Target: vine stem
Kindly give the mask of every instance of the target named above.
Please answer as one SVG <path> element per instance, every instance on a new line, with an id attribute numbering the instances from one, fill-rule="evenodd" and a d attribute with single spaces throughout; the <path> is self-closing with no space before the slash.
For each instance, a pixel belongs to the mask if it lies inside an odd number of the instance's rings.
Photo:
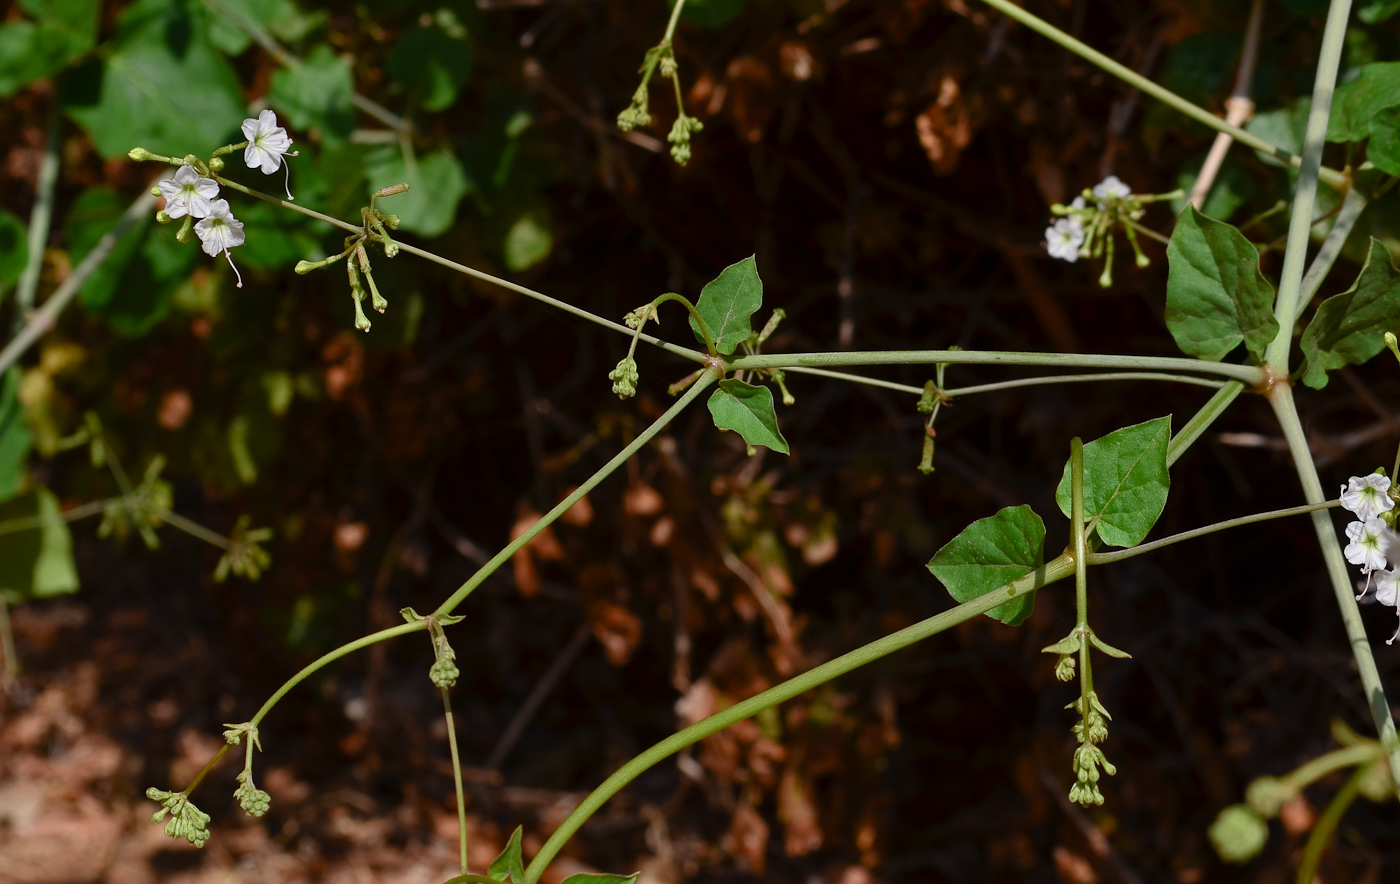
<path id="1" fill-rule="evenodd" d="M 1283 263 L 1274 311 L 1280 329 L 1266 351 L 1266 364 L 1279 377 L 1287 375 L 1296 319 L 1300 306 L 1301 282 L 1306 262 L 1322 156 L 1337 74 L 1344 45 L 1351 0 L 1332 0 L 1325 22 L 1310 109 L 1306 126 Z"/>
<path id="2" fill-rule="evenodd" d="M 1356 223 L 1368 203 L 1368 198 L 1357 189 L 1353 187 L 1347 194 L 1325 239 L 1303 277 L 1298 301 L 1300 305 L 1309 303 L 1316 294 L 1346 242 Z"/>
<path id="3" fill-rule="evenodd" d="M 1163 381 L 1208 387 L 1214 389 L 1220 388 L 1225 382 L 1185 375 L 1156 372 L 1109 372 L 1075 375 L 1055 375 L 1023 378 L 966 387 L 946 389 L 941 392 L 950 398 L 998 391 L 1015 388 L 1064 383 L 1100 382 L 1134 380 Z M 805 367 L 792 367 L 791 373 L 829 378 L 906 393 L 917 396 L 923 393 L 922 387 L 846 373 Z"/>
<path id="4" fill-rule="evenodd" d="M 676 733 L 648 749 L 625 764 L 589 795 L 552 834 L 526 869 L 523 884 L 535 884 L 562 847 L 593 813 L 636 777 L 660 761 L 712 734 L 853 670 L 973 618 L 995 607 L 1074 574 L 1074 565 L 1068 553 L 1010 584 L 856 649 L 736 704 Z"/>
<path id="5" fill-rule="evenodd" d="M 58 93 L 55 85 L 47 128 L 46 148 L 38 172 L 34 203 L 27 232 L 28 260 L 16 284 L 16 308 L 14 322 L 17 330 L 33 310 L 44 254 L 52 219 L 54 192 L 59 170 L 59 134 L 61 113 Z"/>
<path id="6" fill-rule="evenodd" d="M 1306 843 L 1301 857 L 1295 879 L 1298 884 L 1312 884 L 1323 853 L 1346 811 L 1358 796 L 1362 782 L 1375 762 L 1361 764 L 1347 779 L 1318 818 Z"/>
<path id="7" fill-rule="evenodd" d="M 1181 542 L 1214 533 L 1254 523 L 1330 509 L 1340 505 L 1336 499 L 1322 502 L 1265 512 L 1223 521 L 1183 532 L 1126 549 L 1107 553 L 1089 552 L 1087 564 L 1094 565 L 1110 564 L 1150 552 Z"/>
<path id="8" fill-rule="evenodd" d="M 1007 0 L 982 0 L 988 5 L 1143 92 L 1191 118 L 1215 130 L 1229 135 L 1242 144 L 1269 155 L 1294 168 L 1301 168 L 1302 158 L 1224 120 L 1121 64 Z M 1338 189 L 1345 189 L 1348 182 L 1347 176 L 1335 170 L 1323 168 L 1321 172 L 1322 180 Z"/>
<path id="9" fill-rule="evenodd" d="M 587 494 L 609 475 L 624 464 L 647 444 L 707 388 L 720 377 L 717 371 L 709 370 L 667 410 L 623 449 L 574 491 L 493 557 L 436 609 L 432 616 L 440 618 L 448 615 L 483 582 L 537 535 Z"/>
<path id="10" fill-rule="evenodd" d="M 456 796 L 459 834 L 460 871 L 463 875 L 468 874 L 468 836 L 465 809 L 464 787 L 456 735 L 454 718 L 451 707 L 449 690 L 445 687 L 440 687 L 444 708 Z"/>
<path id="11" fill-rule="evenodd" d="M 726 370 L 821 368 L 846 365 L 954 364 L 1044 365 L 1065 368 L 1113 368 L 1195 372 L 1217 375 L 1251 384 L 1259 384 L 1265 380 L 1265 371 L 1255 366 L 1211 362 L 1183 357 L 1151 357 L 1105 354 L 1067 354 L 1032 352 L 1006 352 L 959 350 L 893 350 L 820 353 L 803 353 L 744 356 L 726 362 Z"/>
<path id="12" fill-rule="evenodd" d="M 672 39 L 682 10 L 685 4 L 685 0 L 676 0 L 675 4 L 671 12 L 667 27 L 663 37 L 663 43 L 669 43 Z"/>
<path id="13" fill-rule="evenodd" d="M 1347 568 L 1331 518 L 1324 510 L 1312 512 L 1312 520 L 1320 544 L 1324 562 L 1332 584 L 1342 622 L 1356 663 L 1359 677 L 1381 744 L 1389 762 L 1392 778 L 1400 791 L 1400 741 L 1356 600 Z M 1281 427 L 1303 488 L 1305 499 L 1310 503 L 1323 503 L 1325 498 L 1289 386 L 1279 383 L 1270 391 L 1269 400 Z"/>
<path id="14" fill-rule="evenodd" d="M 126 210 L 113 228 L 99 240 L 93 248 L 48 298 L 41 307 L 30 315 L 24 325 L 0 352 L 0 375 L 9 369 L 30 346 L 55 325 L 58 316 L 76 294 L 82 284 L 108 256 L 121 238 L 145 215 L 154 210 L 155 198 L 148 192 L 143 192 Z"/>

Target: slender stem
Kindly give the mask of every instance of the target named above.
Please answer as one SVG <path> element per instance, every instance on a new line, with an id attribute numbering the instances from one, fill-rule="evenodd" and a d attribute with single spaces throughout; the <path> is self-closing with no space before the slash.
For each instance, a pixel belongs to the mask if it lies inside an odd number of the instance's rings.
<path id="1" fill-rule="evenodd" d="M 1380 741 L 1388 759 L 1392 777 L 1400 790 L 1400 741 L 1361 616 L 1353 593 L 1352 582 L 1330 518 L 1327 513 L 1320 511 L 1311 514 L 1339 611 L 1356 664 L 1366 702 L 1370 708 Z M 1276 384 L 1269 398 L 1286 440 L 1307 501 L 1320 504 L 1326 500 L 1292 396 L 1291 387 L 1285 384 Z"/>
<path id="2" fill-rule="evenodd" d="M 694 305 L 685 297 L 677 293 L 667 293 L 657 297 L 650 303 L 653 310 L 662 304 L 671 301 L 678 301 L 686 308 L 691 318 L 696 322 L 708 351 L 711 357 L 717 356 L 715 339 L 708 325 Z"/>
<path id="3" fill-rule="evenodd" d="M 453 773 L 455 786 L 459 831 L 460 869 L 463 875 L 468 874 L 468 835 L 466 822 L 464 788 L 453 714 L 451 708 L 449 690 L 445 687 L 441 687 Z"/>
<path id="4" fill-rule="evenodd" d="M 456 591 L 435 610 L 433 617 L 447 616 L 482 583 L 539 533 L 551 524 L 609 475 L 625 463 L 658 434 L 702 392 L 718 379 L 718 373 L 710 369 L 671 406 L 671 407 L 574 491 L 488 561 Z"/>
<path id="5" fill-rule="evenodd" d="M 9 369 L 30 346 L 55 325 L 58 315 L 77 293 L 82 284 L 108 256 L 119 240 L 139 220 L 154 209 L 155 198 L 146 191 L 134 201 L 112 229 L 100 239 L 93 248 L 48 298 L 42 306 L 29 316 L 24 326 L 0 352 L 0 375 Z"/>
<path id="6" fill-rule="evenodd" d="M 299 683 L 322 668 L 358 650 L 386 640 L 426 629 L 429 621 L 424 619 L 399 625 L 370 634 L 332 650 L 301 669 L 274 692 L 251 719 L 250 724 L 257 726 L 278 702 Z"/>
<path id="7" fill-rule="evenodd" d="M 682 10 L 685 4 L 685 0 L 676 0 L 670 16 L 666 30 L 663 36 L 663 43 L 669 43 L 672 39 Z"/>
<path id="8" fill-rule="evenodd" d="M 235 181 L 230 180 L 216 173 L 213 177 L 220 184 L 266 202 L 282 207 L 340 228 L 349 232 L 358 234 L 364 232 L 363 227 L 351 224 L 340 219 L 315 211 L 297 203 L 284 200 L 249 188 Z"/>
<path id="9" fill-rule="evenodd" d="M 1266 350 L 1266 362 L 1277 376 L 1288 375 L 1290 350 L 1300 303 L 1301 282 L 1306 261 L 1322 155 L 1338 69 L 1344 44 L 1351 0 L 1332 0 L 1324 27 L 1309 115 L 1305 131 L 1301 162 L 1293 200 L 1286 247 L 1274 313 L 1279 325 L 1279 332 Z"/>
<path id="10" fill-rule="evenodd" d="M 1083 502 L 1083 442 L 1078 436 L 1071 440 L 1070 474 L 1071 478 L 1071 521 L 1072 549 L 1075 566 L 1077 627 L 1082 630 L 1087 626 L 1087 571 L 1088 559 Z M 1087 695 L 1085 709 L 1087 714 Z"/>
<path id="11" fill-rule="evenodd" d="M 188 797 L 231 749 L 231 744 L 225 742 L 220 748 L 201 769 L 188 785 L 184 789 L 181 794 Z"/>
<path id="12" fill-rule="evenodd" d="M 163 510 L 160 514 L 160 518 L 168 524 L 177 529 L 219 548 L 227 550 L 231 548 L 232 544 L 228 538 L 186 518 L 173 511 Z"/>
<path id="13" fill-rule="evenodd" d="M 1154 230 L 1128 218 L 1125 217 L 1120 219 L 1129 230 L 1134 230 L 1151 239 L 1161 244 L 1166 245 L 1170 244 L 1170 239 L 1166 236 Z"/>
<path id="14" fill-rule="evenodd" d="M 1226 133 L 1239 142 L 1296 168 L 1300 168 L 1301 158 L 1237 126 L 1231 125 L 1207 110 L 1188 101 L 1108 57 L 1007 0 L 982 0 L 987 4 L 1109 73 L 1193 119 L 1217 131 Z M 1322 169 L 1323 181 L 1340 189 L 1346 186 L 1347 178 L 1342 173 L 1329 169 Z"/>
<path id="15" fill-rule="evenodd" d="M 1314 881 L 1318 864 L 1342 817 L 1359 794 L 1361 783 L 1369 772 L 1371 764 L 1362 764 L 1351 774 L 1317 820 L 1303 850 L 1295 879 L 1298 884 L 1310 884 Z"/>
<path id="16" fill-rule="evenodd" d="M 17 332 L 33 310 L 52 218 L 54 194 L 59 168 L 59 147 L 60 113 L 59 96 L 54 92 L 47 128 L 46 148 L 38 172 L 34 204 L 32 208 L 28 230 L 28 257 L 27 262 L 17 282 L 16 296 L 15 328 Z"/>
<path id="17" fill-rule="evenodd" d="M 1069 576 L 1075 569 L 1067 553 L 1008 585 L 856 649 L 736 704 L 674 734 L 630 760 L 592 792 L 558 827 L 529 864 L 521 884 L 535 884 L 562 847 L 584 822 L 609 799 L 639 775 L 660 761 L 712 734 L 853 670 L 973 618 L 999 605 Z"/>
<path id="18" fill-rule="evenodd" d="M 1111 372 L 1074 375 L 1056 375 L 1022 378 L 999 382 L 943 390 L 944 394 L 950 398 L 1024 387 L 1065 383 L 1123 381 L 1132 380 L 1166 381 L 1207 387 L 1218 390 L 1225 382 L 1185 375 L 1155 372 Z M 789 370 L 795 373 L 823 377 L 892 390 L 918 396 L 923 393 L 924 388 L 842 372 L 836 372 L 813 368 L 795 367 Z"/>
<path id="19" fill-rule="evenodd" d="M 1244 384 L 1238 381 L 1230 381 L 1220 388 L 1174 436 L 1169 443 L 1166 460 L 1168 467 L 1174 464 L 1225 410 L 1245 388 Z"/>
<path id="20" fill-rule="evenodd" d="M 1245 36 L 1232 93 L 1225 103 L 1226 119 L 1230 125 L 1241 126 L 1254 113 L 1255 105 L 1251 97 L 1251 89 L 1256 61 L 1263 14 L 1263 0 L 1252 0 L 1250 11 L 1245 30 Z M 1190 202 L 1198 211 L 1202 208 L 1233 140 L 1227 133 L 1218 133 L 1214 142 L 1192 188 Z"/>
<path id="21" fill-rule="evenodd" d="M 1255 366 L 1208 362 L 1183 357 L 1151 357 L 1109 354 L 1072 354 L 959 350 L 893 350 L 819 353 L 771 354 L 739 357 L 728 362 L 726 367 L 729 371 L 778 368 L 795 371 L 803 367 L 819 368 L 846 365 L 934 364 L 985 364 L 1040 365 L 1068 368 L 1115 368 L 1197 372 L 1232 378 L 1250 384 L 1259 384 L 1265 379 L 1263 370 Z"/>
<path id="22" fill-rule="evenodd" d="M 109 504 L 124 499 L 117 497 L 88 503 L 57 513 L 58 521 L 71 522 L 102 513 Z M 0 535 L 41 528 L 54 523 L 56 519 L 52 516 L 31 516 L 0 522 Z"/>
<path id="23" fill-rule="evenodd" d="M 1370 761 L 1378 760 L 1380 753 L 1376 744 L 1372 740 L 1358 745 L 1338 749 L 1310 761 L 1289 774 L 1285 779 L 1296 788 L 1301 789 L 1331 773 L 1349 766 L 1360 765 Z"/>
<path id="24" fill-rule="evenodd" d="M 1115 552 L 1089 554 L 1089 565 L 1101 565 L 1117 562 L 1188 540 L 1245 525 L 1333 508 L 1340 504 L 1337 500 L 1323 502 L 1259 513 L 1219 522 L 1165 537 L 1158 540 Z"/>
<path id="25" fill-rule="evenodd" d="M 1368 199 L 1358 188 L 1352 188 L 1346 195 L 1330 231 L 1303 277 L 1298 301 L 1300 308 L 1312 300 L 1343 248 L 1358 219 L 1368 203 Z"/>

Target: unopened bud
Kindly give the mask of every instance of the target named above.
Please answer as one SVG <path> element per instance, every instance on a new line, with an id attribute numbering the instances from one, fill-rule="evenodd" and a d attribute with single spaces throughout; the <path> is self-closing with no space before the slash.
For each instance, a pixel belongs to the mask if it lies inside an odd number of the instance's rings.
<path id="1" fill-rule="evenodd" d="M 407 192 L 410 188 L 410 184 L 401 182 L 378 190 L 374 195 L 377 198 L 387 197 Z"/>
<path id="2" fill-rule="evenodd" d="M 294 272 L 300 275 L 304 275 L 324 265 L 318 262 L 313 262 L 305 260 L 301 260 L 294 266 Z"/>
<path id="3" fill-rule="evenodd" d="M 168 161 L 168 158 L 153 153 L 141 147 L 134 147 L 128 153 L 128 157 L 135 161 Z"/>
<path id="4" fill-rule="evenodd" d="M 219 157 L 212 157 L 207 164 L 211 172 L 219 172 L 224 168 L 225 164 L 223 159 Z"/>
<path id="5" fill-rule="evenodd" d="M 157 222 L 161 224 L 167 224 L 174 220 L 162 209 L 157 211 L 156 216 Z"/>

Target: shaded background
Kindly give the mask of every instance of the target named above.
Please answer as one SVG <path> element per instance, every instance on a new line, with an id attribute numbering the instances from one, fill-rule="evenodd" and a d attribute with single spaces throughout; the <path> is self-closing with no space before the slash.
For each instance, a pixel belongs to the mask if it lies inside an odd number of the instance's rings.
<path id="1" fill-rule="evenodd" d="M 726 265 L 755 253 L 769 307 L 788 313 L 766 351 L 950 347 L 1178 355 L 1162 323 L 1166 256 L 1151 242 L 1146 271 L 1119 257 L 1112 290 L 1097 287 L 1099 267 L 1048 260 L 1041 242 L 1049 207 L 1112 172 L 1143 194 L 1191 185 L 1212 135 L 973 2 L 689 2 L 675 41 L 687 108 L 706 124 L 684 169 L 666 157 L 671 85 L 652 84 L 653 125 L 625 135 L 612 126 L 667 18 L 666 5 L 516 0 L 313 8 L 279 0 L 26 3 L 7 7 L 0 50 L 0 201 L 12 267 L 54 119 L 60 170 L 39 295 L 49 293 L 159 170 L 123 159 L 132 145 L 180 155 L 233 141 L 248 106 L 270 102 L 302 152 L 290 165 L 297 202 L 352 220 L 369 189 L 411 179 L 418 189 L 381 204 L 404 217 L 403 239 L 615 319 L 665 290 L 693 296 Z M 165 527 L 158 550 L 96 537 L 94 521 L 73 526 L 79 593 L 36 600 L 11 587 L 13 629 L 24 668 L 0 705 L 0 881 L 434 881 L 454 874 L 455 820 L 444 726 L 422 639 L 378 646 L 315 675 L 266 719 L 256 777 L 274 803 L 262 821 L 248 821 L 230 800 L 237 764 L 224 764 L 196 795 L 215 833 L 202 852 L 160 836 L 143 789 L 183 785 L 218 746 L 222 722 L 244 719 L 293 671 L 336 645 L 395 622 L 400 606 L 430 610 L 512 535 L 588 476 L 667 406 L 666 386 L 690 367 L 644 346 L 638 399 L 619 403 L 604 376 L 627 350 L 625 338 L 408 256 L 374 261 L 390 310 L 360 335 L 339 267 L 297 277 L 290 265 L 338 251 L 339 233 L 225 190 L 249 240 L 233 253 L 246 283 L 153 223 L 129 238 L 21 367 L 16 393 L 31 439 L 27 481 L 52 487 L 66 509 L 117 493 L 109 474 L 63 443 L 93 410 L 129 473 L 164 455 L 178 513 L 226 534 L 243 513 L 277 531 L 260 581 L 212 581 L 218 551 Z M 1090 611 L 1096 630 L 1135 659 L 1101 663 L 1096 686 L 1113 717 L 1104 808 L 1069 807 L 1072 695 L 1040 652 L 1074 622 L 1067 589 L 1051 586 L 1019 629 L 982 619 L 890 657 L 713 738 L 643 776 L 580 832 L 557 869 L 645 870 L 645 880 L 918 881 L 1288 881 L 1312 819 L 1340 781 L 1325 781 L 1275 823 L 1266 853 L 1242 872 L 1216 860 L 1204 831 L 1255 775 L 1281 774 L 1330 748 L 1330 720 L 1371 728 L 1309 525 L 1303 519 L 1256 525 L 1094 571 Z M 1067 540 L 1051 496 L 1071 440 L 1171 413 L 1178 425 L 1208 398 L 1202 388 L 1117 384 L 1030 388 L 962 400 L 939 415 L 936 473 L 918 474 L 922 419 L 911 396 L 789 374 L 797 405 L 779 410 L 792 457 L 746 451 L 696 407 L 470 599 L 450 634 L 463 674 L 454 693 L 478 866 L 523 824 L 527 857 L 578 800 L 622 762 L 680 726 L 952 604 L 924 563 L 969 521 L 1026 502 L 1048 519 L 1047 551 Z M 1071 0 L 1030 9 L 1193 100 L 1218 110 L 1230 87 L 1247 6 L 1237 3 L 1104 4 Z M 1265 402 L 1246 395 L 1181 462 L 1156 536 L 1302 500 Z M 1397 374 L 1387 357 L 1298 395 L 1326 486 L 1393 460 Z M 1294 99 L 1309 91 L 1323 5 L 1299 0 L 1269 8 L 1253 96 L 1283 138 Z M 1392 808 L 1358 803 L 1323 867 L 1324 880 L 1382 881 L 1400 868 Z M 1289 194 L 1289 175 L 1236 148 L 1206 211 L 1240 224 Z M 1383 5 L 1349 34 L 1344 70 L 1395 56 L 1400 38 Z M 1395 244 L 1394 197 L 1370 207 L 1322 295 L 1347 288 L 1370 233 Z M 1275 276 L 1286 217 L 1250 229 Z M 952 387 L 1036 373 L 959 366 Z M 869 370 L 869 374 L 922 386 L 927 368 Z M 1392 614 L 1363 608 L 1374 637 L 1390 635 Z M 234 155 L 229 176 L 275 194 Z M 687 343 L 683 319 L 666 311 L 660 333 Z M 1169 233 L 1171 208 L 1157 205 L 1144 223 Z M 351 91 L 408 121 L 396 131 Z M 1394 682 L 1395 656 L 1377 644 L 1382 678 Z"/>

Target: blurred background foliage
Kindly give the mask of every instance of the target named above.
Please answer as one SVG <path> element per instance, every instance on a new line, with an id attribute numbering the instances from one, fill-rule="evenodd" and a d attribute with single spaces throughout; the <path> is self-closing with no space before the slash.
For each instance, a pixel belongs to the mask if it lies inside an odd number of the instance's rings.
<path id="1" fill-rule="evenodd" d="M 163 170 L 126 160 L 132 146 L 182 156 L 240 139 L 239 122 L 270 106 L 296 141 L 290 182 L 298 203 L 353 222 L 371 190 L 406 180 L 414 189 L 380 204 L 401 217 L 403 239 L 615 319 L 664 290 L 694 296 L 722 267 L 755 253 L 769 303 L 788 314 L 767 350 L 971 347 L 1177 355 L 1162 325 L 1165 254 L 1100 291 L 1094 267 L 1049 262 L 1040 243 L 1048 209 L 1112 172 L 1143 194 L 1191 186 L 1213 135 L 975 3 L 958 0 L 690 0 L 675 41 L 688 112 L 706 123 L 684 168 L 667 157 L 670 99 L 658 91 L 652 126 L 623 134 L 613 125 L 669 15 L 658 0 L 398 0 L 321 6 L 289 0 L 22 0 L 4 6 L 0 48 L 0 327 L 16 330 Z M 21 657 L 37 685 L 79 684 L 74 658 L 97 661 L 103 691 L 78 717 L 134 758 L 140 774 L 105 785 L 108 806 L 140 805 L 133 783 L 177 781 L 197 736 L 246 715 L 298 665 L 366 631 L 392 625 L 402 605 L 430 606 L 660 413 L 684 364 L 644 348 L 639 399 L 619 404 L 605 380 L 626 339 L 407 255 L 374 263 L 389 309 L 360 335 L 338 265 L 300 278 L 290 267 L 340 251 L 341 234 L 308 218 L 225 191 L 248 239 L 234 254 L 246 283 L 148 217 L 124 237 L 55 326 L 0 382 L 0 520 L 29 518 L 119 495 L 110 470 L 92 465 L 84 414 L 96 414 L 109 453 L 134 476 L 163 456 L 175 512 L 227 535 L 242 515 L 273 528 L 272 565 L 257 582 L 214 583 L 218 551 L 161 528 L 161 549 L 97 539 L 93 523 L 0 535 L 0 577 Z M 1209 820 L 1255 775 L 1287 769 L 1327 747 L 1329 717 L 1368 722 L 1306 525 L 1276 522 L 1095 573 L 1095 628 L 1135 657 L 1101 674 L 1120 771 L 1092 818 L 1062 805 L 1072 738 L 1043 647 L 1073 616 L 1053 589 L 1020 632 L 984 621 L 878 664 L 713 738 L 639 782 L 571 848 L 573 861 L 676 879 L 1083 881 L 1123 863 L 1154 880 L 1230 880 L 1204 839 Z M 518 821 L 536 845 L 568 799 L 665 733 L 949 604 L 923 563 L 970 520 L 1021 502 L 1047 513 L 1070 439 L 1200 406 L 1199 390 L 1112 386 L 1025 389 L 963 401 L 940 417 L 935 474 L 917 473 L 923 428 L 912 397 L 790 374 L 797 404 L 780 412 L 793 457 L 758 456 L 692 413 L 489 582 L 451 634 L 463 672 L 457 705 L 481 855 Z M 425 643 L 382 646 L 330 670 L 272 717 L 263 739 L 277 764 L 267 847 L 333 860 L 366 842 L 331 823 L 341 811 L 389 821 L 391 846 L 431 845 L 451 795 Z M 1219 110 L 1232 82 L 1247 3 L 1172 0 L 1141 4 L 1035 0 L 1030 9 L 1202 105 Z M 1161 534 L 1299 500 L 1264 402 L 1248 400 L 1180 465 Z M 1380 360 L 1301 400 L 1330 482 L 1392 460 L 1400 378 Z M 1255 84 L 1253 131 L 1297 149 L 1325 3 L 1294 0 L 1270 6 Z M 1293 175 L 1235 147 L 1205 210 L 1239 224 L 1289 196 Z M 1400 842 L 1381 811 L 1360 809 L 1330 863 L 1346 881 L 1400 863 Z M 1343 79 L 1400 51 L 1400 3 L 1366 2 L 1348 37 Z M 1394 195 L 1373 203 L 1320 296 L 1346 289 L 1371 236 L 1400 247 Z M 47 162 L 57 162 L 51 231 L 32 255 L 25 234 Z M 1286 826 L 1259 863 L 1259 880 L 1281 880 L 1304 832 Z M 56 725 L 5 738 L 15 753 L 74 740 Z M 970 366 L 948 372 L 954 386 L 1025 374 Z M 1286 212 L 1247 231 L 1259 244 L 1281 245 Z M 541 684 L 546 701 L 519 732 L 510 723 Z M 276 194 L 232 156 L 228 177 Z M 1339 143 L 1326 149 L 1334 168 L 1361 159 Z M 932 373 L 909 369 L 881 373 L 919 387 Z M 661 333 L 686 341 L 684 322 L 666 313 Z M 216 834 L 236 811 L 209 799 Z M 26 304 L 20 277 L 32 259 L 39 273 Z M 1169 233 L 1171 213 L 1159 205 L 1145 222 Z M 16 714 L 32 709 L 22 690 L 5 701 Z M 1109 854 L 1085 832 L 1111 833 Z"/>

